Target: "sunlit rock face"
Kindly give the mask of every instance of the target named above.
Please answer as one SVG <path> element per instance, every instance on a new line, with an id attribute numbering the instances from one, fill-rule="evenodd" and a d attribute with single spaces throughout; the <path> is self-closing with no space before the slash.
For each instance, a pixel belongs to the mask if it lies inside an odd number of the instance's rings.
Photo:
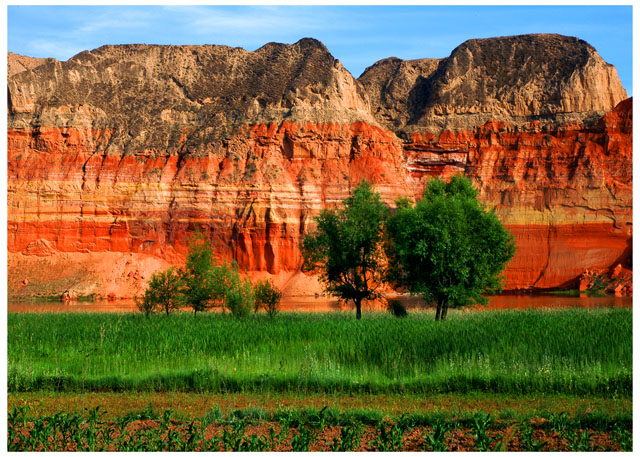
<path id="1" fill-rule="evenodd" d="M 253 276 L 269 275 L 290 294 L 312 294 L 320 289 L 316 279 L 301 274 L 299 244 L 320 209 L 337 205 L 363 178 L 374 184 L 390 207 L 398 196 L 419 197 L 429 177 L 464 173 L 472 179 L 483 202 L 494 210 L 516 238 L 517 254 L 507 268 L 505 285 L 509 290 L 572 286 L 586 270 L 630 267 L 632 210 L 632 107 L 613 67 L 605 63 L 591 46 L 577 39 L 549 34 L 466 41 L 447 58 L 408 61 L 392 58 L 374 64 L 355 80 L 319 41 L 306 38 L 293 45 L 270 43 L 254 52 L 222 46 L 107 46 L 77 55 L 66 62 L 9 58 L 24 65 L 9 78 L 8 149 L 8 219 L 9 289 L 11 294 L 60 293 L 69 289 L 128 297 L 140 291 L 154 270 L 184 262 L 188 237 L 197 229 L 211 238 L 218 259 L 234 259 Z"/>
<path id="2" fill-rule="evenodd" d="M 518 128 L 502 122 L 489 122 L 473 131 L 443 132 L 437 137 L 430 133 L 413 135 L 411 142 L 405 144 L 408 168 L 413 178 L 423 183 L 432 176 L 445 176 L 463 172 L 473 180 L 481 198 L 499 217 L 516 238 L 516 255 L 507 267 L 505 288 L 512 289 L 566 287 L 574 285 L 576 277 L 587 269 L 607 269 L 619 263 L 630 264 L 632 229 L 632 100 L 628 99 L 591 126 L 568 124 L 556 129 L 542 129 L 537 122 Z"/>

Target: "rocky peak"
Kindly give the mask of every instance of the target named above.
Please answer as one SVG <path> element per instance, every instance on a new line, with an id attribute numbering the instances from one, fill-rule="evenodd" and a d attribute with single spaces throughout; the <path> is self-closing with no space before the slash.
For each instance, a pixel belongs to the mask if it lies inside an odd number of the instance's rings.
<path id="1" fill-rule="evenodd" d="M 111 45 L 83 52 L 64 62 L 51 59 L 27 71 L 14 74 L 9 80 L 9 128 L 46 126 L 103 129 L 112 131 L 109 150 L 128 151 L 174 149 L 198 150 L 204 145 L 230 138 L 241 125 L 289 121 L 349 123 L 359 121 L 386 127 L 405 139 L 417 131 L 469 130 L 493 120 L 506 122 L 518 128 L 534 121 L 552 128 L 564 123 L 588 123 L 599 118 L 627 97 L 614 67 L 605 62 L 591 45 L 577 38 L 548 34 L 529 35 L 469 40 L 456 47 L 448 58 L 405 60 L 394 57 L 382 60 L 371 66 L 356 81 L 320 41 L 306 37 L 293 44 L 268 43 L 253 52 L 226 46 Z"/>
<path id="2" fill-rule="evenodd" d="M 18 74 L 9 81 L 10 124 L 12 128 L 42 125 L 62 127 L 103 128 L 115 130 L 110 147 L 126 151 L 153 148 L 170 148 L 185 140 L 180 138 L 186 133 L 186 147 L 194 147 L 231 136 L 241 125 L 287 121 L 350 122 L 361 120 L 374 124 L 364 93 L 350 73 L 317 40 L 305 38 L 292 45 L 269 43 L 254 52 L 226 46 L 186 46 L 134 45 L 104 46 L 92 51 L 85 51 L 64 62 L 49 62 L 26 74 Z"/>
<path id="3" fill-rule="evenodd" d="M 55 59 L 49 58 L 36 58 L 8 52 L 8 67 L 7 69 L 8 77 L 12 76 L 23 71 L 32 69 L 46 62 L 51 61 L 55 61 Z"/>
<path id="4" fill-rule="evenodd" d="M 403 60 L 396 57 L 390 57 L 382 60 L 367 68 L 360 77 L 359 81 L 363 86 L 369 97 L 373 113 L 379 121 L 389 128 L 396 130 L 402 127 L 415 116 L 414 110 L 421 109 L 424 103 L 422 99 L 423 92 L 419 89 L 432 76 L 442 59 L 429 59 Z"/>
<path id="5" fill-rule="evenodd" d="M 371 98 L 374 112 L 403 111 L 409 113 L 405 123 L 389 122 L 385 117 L 381 121 L 385 126 L 407 132 L 426 129 L 436 132 L 446 128 L 453 130 L 468 129 L 493 119 L 519 124 L 537 120 L 547 123 L 593 120 L 610 110 L 627 97 L 614 67 L 605 62 L 591 45 L 577 38 L 551 34 L 527 35 L 469 40 L 456 47 L 448 58 L 438 61 L 437 68 L 418 75 L 411 65 L 403 68 L 400 60 L 382 61 L 368 69 L 359 79 Z M 393 97 L 397 80 L 404 81 L 404 97 Z"/>

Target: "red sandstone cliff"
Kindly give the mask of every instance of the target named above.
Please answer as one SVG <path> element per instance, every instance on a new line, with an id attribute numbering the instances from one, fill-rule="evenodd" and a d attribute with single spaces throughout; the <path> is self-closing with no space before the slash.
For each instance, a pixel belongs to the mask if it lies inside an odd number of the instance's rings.
<path id="1" fill-rule="evenodd" d="M 66 62 L 51 61 L 9 78 L 8 182 L 8 234 L 10 294 L 58 293 L 71 288 L 83 293 L 133 295 L 153 271 L 184 260 L 186 239 L 196 226 L 208 233 L 220 258 L 234 258 L 248 271 L 273 273 L 281 284 L 289 281 L 289 293 L 315 292 L 318 283 L 297 273 L 300 263 L 298 244 L 320 208 L 340 202 L 363 177 L 371 181 L 391 205 L 398 195 L 419 195 L 428 176 L 465 172 L 474 180 L 484 201 L 493 208 L 516 237 L 518 253 L 507 269 L 507 289 L 564 287 L 577 281 L 583 271 L 630 263 L 631 229 L 631 100 L 613 106 L 625 96 L 615 73 L 586 42 L 554 36 L 530 36 L 466 43 L 464 66 L 458 48 L 448 60 L 382 61 L 356 81 L 318 41 L 306 39 L 292 45 L 269 44 L 254 53 L 221 46 L 109 46 L 80 54 Z M 571 57 L 525 74 L 536 90 L 524 92 L 513 84 L 519 57 L 551 40 L 555 44 L 547 59 Z M 479 90 L 471 83 L 457 84 L 479 72 L 479 66 L 494 83 L 481 113 L 465 102 L 450 113 L 444 92 L 471 100 Z M 509 72 L 489 69 L 487 49 L 517 55 Z M 460 128 L 443 131 L 433 119 L 433 112 Z M 551 88 L 539 104 L 530 103 L 546 84 Z"/>

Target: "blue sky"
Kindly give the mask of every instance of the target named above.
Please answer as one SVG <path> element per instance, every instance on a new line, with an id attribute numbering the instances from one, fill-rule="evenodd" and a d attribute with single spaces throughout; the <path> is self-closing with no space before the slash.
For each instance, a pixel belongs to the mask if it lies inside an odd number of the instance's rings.
<path id="1" fill-rule="evenodd" d="M 533 33 L 556 33 L 579 37 L 592 44 L 607 62 L 615 65 L 627 93 L 632 96 L 632 6 L 459 6 L 189 6 L 183 7 L 161 6 L 8 6 L 8 51 L 35 57 L 54 57 L 63 61 L 86 49 L 93 49 L 105 44 L 145 43 L 152 44 L 221 44 L 254 50 L 271 41 L 292 43 L 303 37 L 314 37 L 323 42 L 334 56 L 357 78 L 367 66 L 385 57 L 395 56 L 405 59 L 446 57 L 458 45 L 467 39 Z"/>

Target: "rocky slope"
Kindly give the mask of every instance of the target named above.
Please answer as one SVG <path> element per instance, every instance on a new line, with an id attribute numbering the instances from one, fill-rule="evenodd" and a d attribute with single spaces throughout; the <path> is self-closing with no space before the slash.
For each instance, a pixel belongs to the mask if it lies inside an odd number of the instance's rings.
<path id="1" fill-rule="evenodd" d="M 594 121 L 627 97 L 618 77 L 615 67 L 604 62 L 593 47 L 584 41 L 577 38 L 548 34 L 496 38 L 468 40 L 456 48 L 448 58 L 405 61 L 398 59 L 385 59 L 368 68 L 359 79 L 373 103 L 372 108 L 385 127 L 406 133 L 425 129 L 435 133 L 444 130 L 474 129 L 491 118 L 517 125 L 535 120 L 555 126 L 569 121 L 574 122 Z"/>
<path id="2" fill-rule="evenodd" d="M 304 39 L 293 45 L 270 43 L 254 52 L 222 46 L 107 46 L 82 53 L 65 62 L 51 61 L 9 77 L 8 156 L 8 217 L 9 289 L 11 294 L 60 293 L 65 289 L 128 296 L 138 292 L 155 269 L 184 261 L 187 237 L 197 226 L 212 238 L 218 258 L 233 258 L 254 275 L 271 274 L 287 293 L 314 293 L 318 282 L 299 273 L 299 243 L 319 209 L 339 203 L 363 177 L 371 181 L 391 205 L 398 195 L 419 195 L 427 177 L 462 172 L 472 177 L 484 201 L 495 210 L 516 237 L 518 250 L 506 273 L 508 289 L 563 287 L 577 282 L 583 271 L 630 264 L 631 228 L 631 108 L 615 72 L 584 41 L 560 36 L 535 35 L 465 42 L 446 59 L 403 60 L 392 58 L 374 64 L 356 81 L 317 40 Z"/>
<path id="3" fill-rule="evenodd" d="M 48 61 L 52 62 L 56 59 L 36 58 L 30 57 L 8 52 L 8 65 L 7 69 L 8 77 L 12 76 L 23 71 L 32 69 Z"/>

